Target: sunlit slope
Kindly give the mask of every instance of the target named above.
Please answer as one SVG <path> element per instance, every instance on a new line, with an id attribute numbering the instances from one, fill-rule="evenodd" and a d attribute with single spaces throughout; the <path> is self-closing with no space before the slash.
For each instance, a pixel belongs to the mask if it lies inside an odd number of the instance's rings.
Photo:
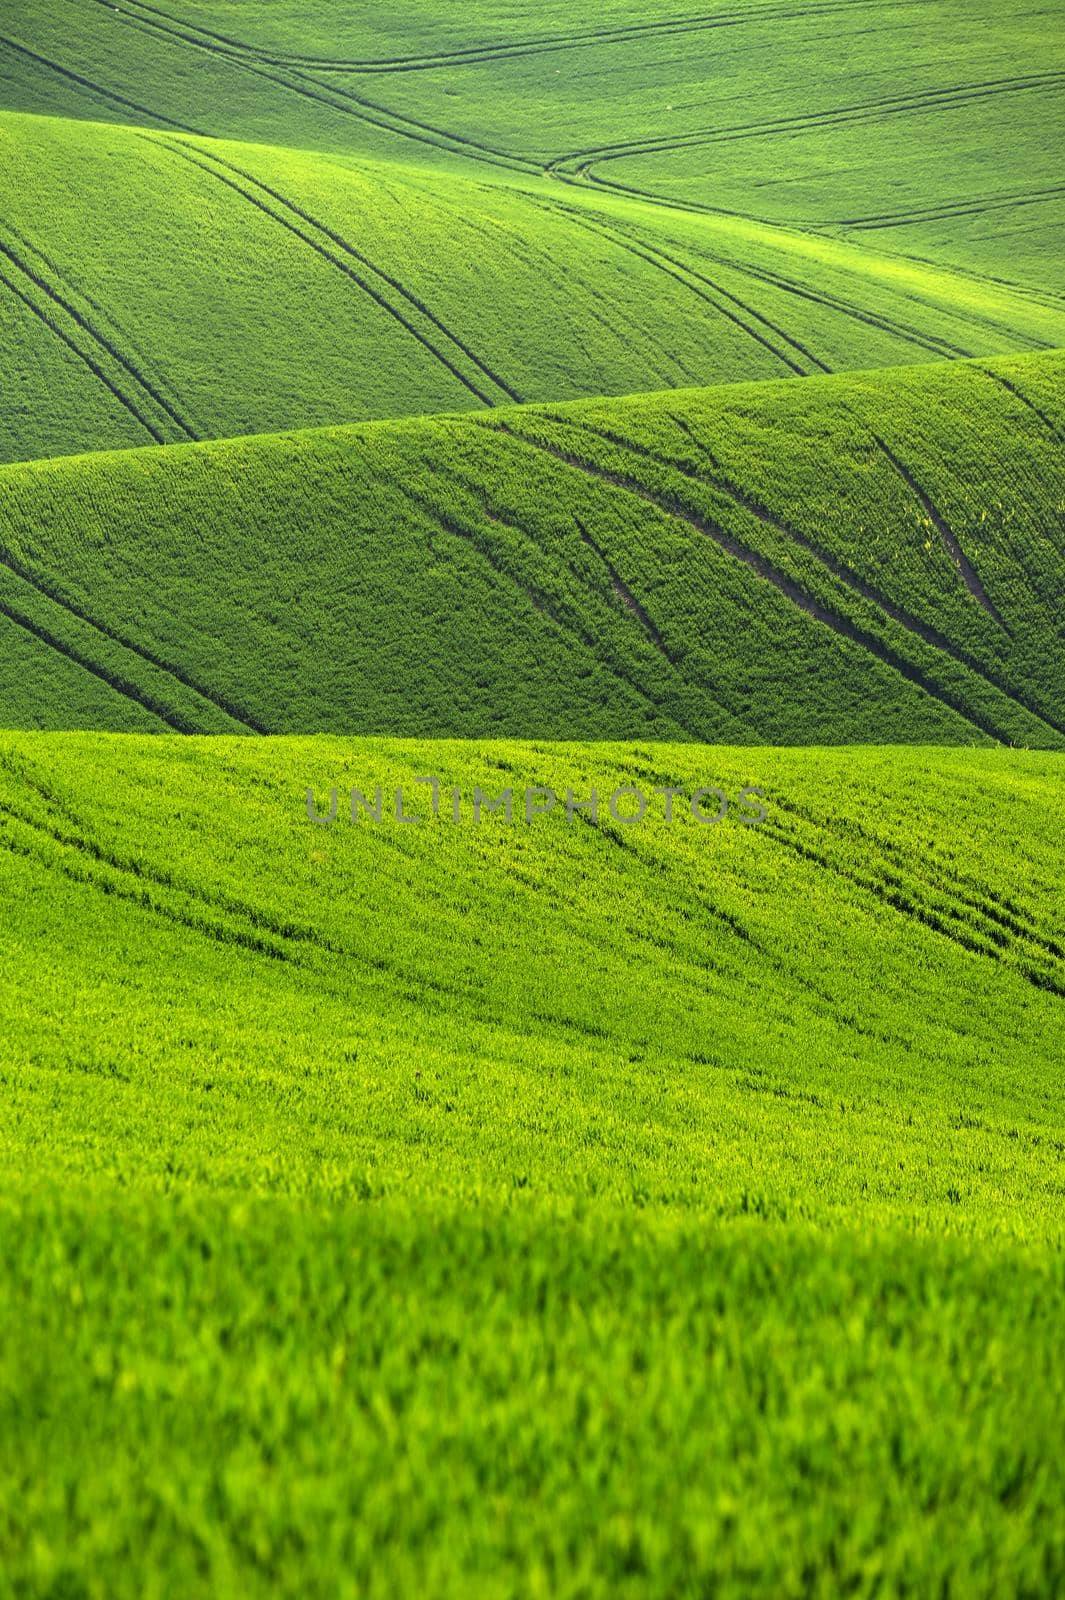
<path id="1" fill-rule="evenodd" d="M 731 219 L 660 213 L 628 202 L 561 200 L 554 189 L 535 195 L 470 179 L 364 161 L 349 167 L 293 150 L 183 139 L 168 132 L 0 114 L 0 455 L 7 460 L 538 400 L 784 376 L 1065 344 L 1065 311 L 934 268 L 903 270 L 885 256 Z"/>
<path id="2" fill-rule="evenodd" d="M 950 1217 L 950 1184 L 963 1190 L 966 1228 L 1040 1238 L 1048 1226 L 1039 1139 L 1061 1131 L 1057 1028 L 1065 995 L 1061 756 L 1046 753 L 885 749 L 842 751 L 335 739 L 216 740 L 13 733 L 0 736 L 0 872 L 5 896 L 3 955 L 23 976 L 0 989 L 10 1112 L 0 1144 L 7 1174 L 115 1175 L 133 1161 L 138 1183 L 161 1183 L 170 1160 L 188 1183 L 352 1195 L 367 1174 L 374 1193 L 499 1194 L 524 1172 L 540 1194 L 631 1196 L 641 1188 L 669 1203 L 734 1215 L 753 1192 L 778 1216 L 892 1222 L 927 1204 L 929 1228 Z M 689 802 L 706 785 L 730 801 L 723 822 L 695 822 Z M 609 797 L 622 789 L 645 794 L 643 822 L 614 821 Z M 384 795 L 381 822 L 348 813 L 351 788 Z M 494 802 L 509 788 L 513 816 L 472 812 L 475 786 Z M 555 810 L 526 822 L 527 787 L 557 795 Z M 313 827 L 305 809 L 308 785 L 322 814 L 338 789 L 337 822 Z M 186 1126 L 201 1075 L 213 1078 L 213 1100 Z M 753 824 L 739 791 L 761 788 L 766 820 Z M 39 1138 L 33 1106 L 46 1086 L 51 1137 Z M 601 809 L 566 815 L 566 793 L 585 803 L 596 788 Z M 952 1149 L 942 1141 L 959 1111 L 969 1114 Z M 440 781 L 440 815 L 433 814 L 427 775 Z M 619 816 L 637 811 L 631 791 L 616 800 Z M 676 791 L 669 824 L 660 789 Z M 167 1005 L 153 987 L 168 973 Z M 605 1139 L 583 1138 L 594 1119 Z"/>
<path id="3" fill-rule="evenodd" d="M 826 378 L 419 420 L 11 466 L 0 472 L 0 719 L 5 725 L 221 732 L 246 730 L 803 742 L 931 741 L 1060 747 L 1065 735 L 1065 480 L 1062 455 L 1065 355 L 1051 354 Z"/>
<path id="4" fill-rule="evenodd" d="M 1065 37 L 1055 4 L 987 0 L 819 0 L 801 5 L 779 0 L 654 9 L 612 0 L 592 16 L 569 0 L 529 11 L 501 3 L 458 8 L 433 2 L 376 14 L 286 0 L 271 6 L 215 0 L 21 0 L 0 31 L 0 105 L 73 117 L 122 121 L 316 149 L 467 166 L 518 179 L 549 170 L 563 183 L 647 194 L 683 206 L 730 210 L 809 228 L 845 229 L 901 252 L 1016 281 L 1038 291 L 1065 293 L 1059 241 L 1065 211 L 1060 173 Z"/>
<path id="5" fill-rule="evenodd" d="M 128 739 L 23 735 L 0 737 L 0 1019 L 6 1116 L 0 1124 L 0 1350 L 5 1571 L 28 1594 L 99 1585 L 110 1595 L 335 1596 L 339 1569 L 366 1595 L 683 1593 L 802 1598 L 822 1571 L 824 1592 L 945 1588 L 963 1574 L 965 1594 L 1056 1593 L 1061 1575 L 1063 1220 L 1061 756 L 1001 751 L 801 751 L 340 741 Z M 616 787 L 764 786 L 767 822 L 700 825 L 684 813 L 619 826 L 605 808 Z M 603 796 L 600 818 L 471 819 L 471 793 L 533 784 Z M 308 823 L 306 785 L 403 789 L 421 823 Z M 426 773 L 461 789 L 463 821 L 430 820 Z"/>

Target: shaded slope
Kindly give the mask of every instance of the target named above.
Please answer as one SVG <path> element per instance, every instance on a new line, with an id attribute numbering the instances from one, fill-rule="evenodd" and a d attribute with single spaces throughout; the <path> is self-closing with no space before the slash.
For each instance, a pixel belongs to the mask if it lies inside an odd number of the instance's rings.
<path id="1" fill-rule="evenodd" d="M 1036 304 L 1012 292 L 928 268 L 902 271 L 887 256 L 730 219 L 658 213 L 623 201 L 560 197 L 556 185 L 528 193 L 471 179 L 363 161 L 351 166 L 284 149 L 184 139 L 173 132 L 0 115 L 0 369 L 8 398 L 0 422 L 0 458 L 15 459 L 502 404 L 786 376 L 1065 344 L 1065 308 Z"/>
<path id="2" fill-rule="evenodd" d="M 0 602 L 5 628 L 50 666 L 57 653 L 100 680 L 102 726 L 216 730 L 345 731 L 593 738 L 639 736 L 708 740 L 1005 742 L 1057 748 L 1065 736 L 1061 417 L 1065 358 L 1056 354 L 782 383 L 542 407 L 11 466 L 0 473 Z M 13 660 L 4 670 L 2 720 L 8 725 L 78 726 L 85 714 Z"/>

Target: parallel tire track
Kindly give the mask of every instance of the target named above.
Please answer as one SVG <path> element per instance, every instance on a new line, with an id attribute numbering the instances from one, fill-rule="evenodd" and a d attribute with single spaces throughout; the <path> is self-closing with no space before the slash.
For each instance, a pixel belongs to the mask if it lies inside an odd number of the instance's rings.
<path id="1" fill-rule="evenodd" d="M 105 327 L 110 327 L 112 339 L 120 358 L 192 442 L 203 436 L 199 426 L 191 420 L 183 404 L 174 394 L 174 385 L 161 373 L 152 373 L 150 381 L 143 376 L 147 363 L 135 340 L 83 286 L 64 272 L 42 247 L 40 243 L 21 231 L 10 220 L 0 221 L 21 248 L 40 261 L 67 293 L 84 303 L 88 310 L 82 317 L 87 325 L 91 316 L 99 319 Z M 128 357 L 121 353 L 120 339 L 127 341 L 132 352 Z M 172 398 L 167 398 L 163 390 L 169 390 Z"/>
<path id="2" fill-rule="evenodd" d="M 522 404 L 522 397 L 484 361 L 414 293 L 334 230 L 267 183 L 211 150 L 202 150 L 201 154 L 266 194 L 286 210 L 331 241 L 338 249 L 379 278 L 437 329 L 488 381 L 496 386 L 512 402 Z"/>
<path id="3" fill-rule="evenodd" d="M 872 327 L 943 358 L 969 358 L 973 352 L 934 335 L 926 335 L 912 325 L 878 312 L 874 312 L 830 292 L 815 289 L 770 269 L 756 267 L 748 262 L 715 253 L 699 250 L 718 266 L 778 289 L 782 292 L 824 307 L 844 317 Z M 618 223 L 618 229 L 643 239 L 642 230 L 637 230 L 630 224 Z M 807 355 L 809 360 L 817 360 L 793 339 L 793 345 Z M 684 248 L 677 240 L 670 239 L 673 248 Z M 560 209 L 570 212 L 575 208 L 560 205 Z M 656 240 L 653 248 L 661 249 Z"/>
<path id="4" fill-rule="evenodd" d="M 686 687 L 691 687 L 691 680 L 685 677 L 682 660 L 669 647 L 649 615 L 622 579 L 580 519 L 574 515 L 573 521 L 581 541 L 592 551 L 606 571 L 615 596 L 637 620 L 655 650 L 679 676 Z M 521 521 L 510 515 L 489 506 L 485 486 L 451 468 L 434 463 L 434 472 L 453 481 L 477 502 L 488 521 L 498 521 L 520 534 L 535 546 L 540 542 Z M 608 669 L 631 687 L 638 687 L 642 696 L 677 723 L 691 739 L 699 741 L 703 736 L 688 726 L 677 714 L 658 702 L 631 678 L 611 664 Z M 544 608 L 558 626 L 563 627 L 596 653 L 602 653 L 587 636 L 579 634 L 573 625 L 548 608 L 545 600 Z M 701 682 L 698 687 L 700 693 L 708 695 L 726 716 L 742 727 L 742 719 Z M 509 574 L 491 564 L 504 578 Z M 532 590 L 525 590 L 533 599 Z"/>
<path id="5" fill-rule="evenodd" d="M 500 420 L 477 422 L 481 425 L 506 434 L 516 442 L 643 500 L 674 520 L 683 521 L 772 586 L 800 610 L 852 644 L 857 645 L 984 734 L 999 743 L 1010 744 L 1010 738 L 978 710 L 968 706 L 937 684 L 923 669 L 897 654 L 890 646 L 818 600 L 760 554 L 699 513 L 648 488 L 637 479 L 603 468 L 569 451 L 515 431 Z"/>
<path id="6" fill-rule="evenodd" d="M 0 546 L 0 565 L 41 596 L 108 640 L 138 657 L 147 665 L 169 676 L 232 721 L 254 733 L 265 734 L 270 731 L 227 699 L 204 688 L 182 668 L 166 661 L 147 648 L 94 617 L 64 596 L 59 590 L 38 575 L 32 573 Z"/>
<path id="7" fill-rule="evenodd" d="M 748 325 L 739 314 L 719 302 L 725 299 L 742 308 L 747 317 L 768 327 L 789 345 L 796 349 L 823 371 L 827 370 L 807 351 L 751 307 L 707 278 L 649 244 L 635 243 L 613 228 L 595 223 L 576 213 L 573 208 L 556 206 L 553 202 L 546 202 L 550 209 L 563 211 L 578 225 L 610 242 L 660 271 L 696 297 L 708 304 L 759 344 L 797 376 L 807 376 L 805 369 L 790 356 L 778 348 L 767 335 Z M 687 282 L 687 278 L 695 279 L 696 283 Z"/>
<path id="8" fill-rule="evenodd" d="M 167 443 L 165 435 L 111 379 L 93 356 L 83 350 L 72 336 L 64 330 L 54 315 L 50 314 L 0 265 L 0 281 L 28 310 L 35 317 L 81 361 L 143 429 L 156 444 Z"/>
<path id="9" fill-rule="evenodd" d="M 198 437 L 190 425 L 179 412 L 161 393 L 155 384 L 115 344 L 105 333 L 101 333 L 73 303 L 56 289 L 3 238 L 5 228 L 11 229 L 0 218 L 0 255 L 40 293 L 69 318 L 101 354 L 115 362 L 142 392 L 189 441 Z M 112 386 L 112 392 L 118 394 L 117 387 Z M 164 435 L 158 442 L 166 442 Z"/>
<path id="10" fill-rule="evenodd" d="M 547 35 L 509 42 L 500 41 L 419 56 L 361 59 L 317 57 L 276 51 L 182 20 L 144 0 L 125 0 L 126 5 L 159 20 L 157 25 L 186 42 L 203 39 L 228 48 L 236 57 L 276 65 L 303 67 L 332 72 L 387 73 L 430 70 L 441 67 L 476 64 L 518 56 L 643 39 L 646 35 L 669 36 L 759 22 L 799 20 L 856 9 L 867 9 L 871 0 L 833 0 L 798 8 L 768 5 L 737 12 L 713 12 L 654 22 L 647 22 L 565 35 Z"/>
<path id="11" fill-rule="evenodd" d="M 1065 197 L 1065 184 L 1040 190 L 1021 192 L 1010 195 L 996 195 L 921 208 L 903 212 L 874 214 L 867 216 L 840 219 L 818 224 L 822 227 L 847 227 L 859 229 L 874 229 L 906 226 L 963 216 L 982 215 L 988 211 L 1050 202 Z"/>
<path id="12" fill-rule="evenodd" d="M 163 123 L 179 131 L 209 137 L 206 131 L 176 121 L 113 92 L 37 53 L 7 36 L 0 35 L 0 44 L 24 56 L 50 71 L 73 83 L 84 91 L 109 101 L 125 110 L 130 110 L 154 123 Z"/>
<path id="13" fill-rule="evenodd" d="M 620 223 L 610 226 L 591 223 L 573 207 L 550 202 L 558 210 L 627 248 L 626 238 L 634 240 L 644 249 L 676 272 L 683 273 L 732 303 L 744 314 L 762 325 L 820 372 L 827 373 L 832 370 L 797 339 L 755 307 L 690 265 L 672 255 L 657 242 L 651 240 L 641 231 Z M 784 352 L 774 352 L 800 376 L 807 375 Z M 730 263 L 714 257 L 718 266 L 730 267 Z"/>
<path id="14" fill-rule="evenodd" d="M 290 69 L 287 77 L 282 68 L 270 69 L 252 59 L 214 45 L 206 38 L 190 36 L 181 41 L 191 48 L 200 50 L 236 69 L 255 75 L 285 90 L 317 103 L 338 114 L 352 117 L 368 125 L 431 147 L 445 150 L 512 170 L 537 173 L 540 169 L 537 163 L 395 112 L 367 98 L 322 82 L 306 72 Z M 127 25 L 156 37 L 166 37 L 167 31 L 150 18 L 121 8 L 111 0 L 93 0 Z M 211 138 L 204 130 L 183 127 L 166 118 L 145 111 L 150 121 L 160 121 L 184 131 Z M 137 0 L 123 0 L 127 6 L 135 4 Z"/>
<path id="15" fill-rule="evenodd" d="M 723 142 L 776 136 L 847 124 L 872 122 L 896 115 L 919 114 L 1002 95 L 1058 87 L 1065 82 L 1065 72 L 1056 71 L 995 80 L 984 80 L 937 90 L 927 90 L 808 113 L 745 124 L 732 124 L 718 128 L 694 130 L 689 134 L 629 141 L 569 152 L 549 162 L 547 171 L 569 170 L 575 162 L 577 175 L 588 176 L 593 166 L 643 155 L 666 153 Z"/>
<path id="16" fill-rule="evenodd" d="M 221 891 L 210 893 L 199 885 L 177 877 L 169 871 L 153 869 L 146 861 L 133 857 L 122 857 L 106 849 L 81 831 L 80 819 L 45 786 L 31 777 L 25 768 L 0 754 L 0 765 L 40 798 L 66 821 L 68 828 L 64 830 L 51 819 L 49 824 L 5 801 L 0 801 L 0 810 L 60 845 L 77 851 L 101 865 L 167 892 L 182 895 L 203 905 L 210 910 L 241 918 L 257 931 L 265 931 L 286 942 L 311 944 L 331 954 L 346 954 L 340 947 L 329 942 L 317 929 L 275 917 L 262 909 Z"/>
<path id="17" fill-rule="evenodd" d="M 354 283 L 382 310 L 397 322 L 441 365 L 484 405 L 491 406 L 494 400 L 464 374 L 459 367 L 379 291 L 332 249 L 326 246 L 302 225 L 258 197 L 233 176 L 228 176 L 210 160 L 198 158 L 188 146 L 167 141 L 163 147 L 232 190 L 270 219 L 290 232 L 330 265 Z M 163 141 L 151 139 L 154 144 L 161 145 Z"/>
<path id="18" fill-rule="evenodd" d="M 930 647 L 944 654 L 1054 733 L 1065 735 L 1065 723 L 1060 723 L 991 671 L 973 655 L 887 597 L 859 573 L 790 524 L 781 520 L 727 477 L 719 462 L 710 456 L 706 446 L 693 435 L 683 419 L 670 413 L 671 420 L 712 463 L 713 476 L 696 472 L 678 460 L 664 456 L 628 438 L 583 421 L 565 419 L 568 426 L 582 429 L 613 445 L 667 467 L 694 482 L 718 491 L 746 512 L 815 558 L 835 579 L 886 614 L 893 621 Z"/>
<path id="19" fill-rule="evenodd" d="M 880 880 L 844 865 L 771 821 L 762 826 L 766 835 L 809 862 L 874 896 L 881 904 L 947 938 L 960 947 L 1017 973 L 1035 988 L 1065 998 L 1065 979 L 1020 957 L 1014 961 L 1006 961 L 1004 952 L 1010 949 L 1009 944 L 988 930 L 968 929 L 966 917 L 954 907 L 922 904 L 903 881 Z"/>
<path id="20" fill-rule="evenodd" d="M 1009 948 L 1008 934 L 1017 941 L 1034 946 L 1040 954 L 1056 961 L 1065 961 L 1065 948 L 1039 931 L 1033 913 L 998 895 L 986 883 L 961 878 L 953 860 L 921 853 L 920 866 L 934 865 L 935 877 L 916 878 L 921 890 L 945 894 L 954 903 L 949 906 L 949 914 L 963 921 L 967 912 L 993 925 L 982 929 L 985 937 L 1005 948 Z M 916 874 L 917 862 L 900 849 L 894 840 L 881 837 L 851 817 L 845 830 L 860 841 L 860 859 L 868 864 L 873 851 L 882 856 L 899 887 L 907 887 L 903 873 Z M 825 825 L 808 810 L 778 795 L 775 799 L 775 808 L 796 818 L 799 827 L 821 828 Z"/>
<path id="21" fill-rule="evenodd" d="M 182 715 L 175 712 L 127 678 L 114 673 L 7 601 L 0 599 L 0 614 L 54 652 L 70 661 L 103 683 L 111 690 L 130 701 L 136 703 L 162 723 L 178 733 L 194 733 L 200 730 Z"/>

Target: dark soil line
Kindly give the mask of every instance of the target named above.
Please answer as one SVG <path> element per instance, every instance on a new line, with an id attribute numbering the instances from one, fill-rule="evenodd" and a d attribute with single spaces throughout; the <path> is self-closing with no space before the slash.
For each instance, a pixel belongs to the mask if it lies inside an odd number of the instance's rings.
<path id="1" fill-rule="evenodd" d="M 975 657 L 889 598 L 852 568 L 790 524 L 783 521 L 731 480 L 682 418 L 670 413 L 671 420 L 712 465 L 712 475 L 703 474 L 623 436 L 581 420 L 553 415 L 553 420 L 577 427 L 619 447 L 673 469 L 685 477 L 724 494 L 745 511 L 810 553 L 836 578 L 872 604 L 876 605 L 898 624 L 978 677 L 1024 712 L 1033 716 L 1054 732 L 1065 736 L 1065 724 L 1059 723 L 992 672 Z"/>
<path id="2" fill-rule="evenodd" d="M 694 684 L 685 674 L 682 663 L 669 649 L 651 620 L 590 536 L 580 519 L 574 516 L 573 520 L 581 540 L 591 548 L 606 568 L 616 595 L 639 620 L 653 646 L 689 689 L 695 687 L 715 703 L 721 712 L 742 731 L 750 731 L 733 709 L 724 703 L 703 683 Z M 488 506 L 486 494 L 483 486 L 464 477 L 453 468 L 434 463 L 433 472 L 452 480 L 478 501 L 485 517 L 490 521 L 499 521 L 538 546 L 538 541 L 525 525 L 514 518 Z M 694 742 L 704 742 L 705 736 L 692 729 L 676 714 L 657 701 L 625 673 L 608 664 L 608 669 L 632 687 L 637 688 L 645 700 L 671 717 Z M 543 608 L 559 626 L 574 634 L 595 654 L 602 655 L 597 645 L 557 616 L 544 603 Z M 530 598 L 534 598 L 531 590 L 526 590 Z M 508 575 L 498 568 L 503 577 Z"/>
<path id="3" fill-rule="evenodd" d="M 149 435 L 156 444 L 163 444 L 167 442 L 165 435 L 143 416 L 136 406 L 111 380 L 95 360 L 83 350 L 45 309 L 37 305 L 31 296 L 0 269 L 0 282 L 27 307 L 30 312 L 82 362 L 119 403 Z"/>
<path id="4" fill-rule="evenodd" d="M 491 398 L 482 391 L 445 355 L 398 310 L 349 266 L 297 225 L 265 204 L 233 179 L 226 176 L 208 161 L 197 159 L 188 148 L 167 141 L 165 148 L 232 190 L 277 224 L 293 234 L 325 261 L 352 281 L 377 305 L 397 322 L 468 390 L 485 406 L 493 405 Z M 158 145 L 162 141 L 150 140 Z"/>
<path id="5" fill-rule="evenodd" d="M 941 358 L 970 358 L 971 352 L 936 335 L 925 335 L 910 325 L 884 315 L 866 310 L 836 295 L 814 290 L 769 270 L 714 257 L 717 262 L 755 279 L 767 282 L 798 297 L 823 306 L 842 315 L 924 349 Z"/>
<path id="6" fill-rule="evenodd" d="M 685 262 L 672 256 L 658 245 L 641 238 L 640 242 L 651 252 L 734 303 L 745 313 L 775 334 L 822 373 L 829 373 L 831 369 L 798 340 L 756 308 Z M 718 260 L 717 264 L 728 267 L 728 263 Z M 618 232 L 623 233 L 629 231 L 620 226 Z"/>
<path id="7" fill-rule="evenodd" d="M 573 454 L 512 431 L 505 423 L 477 422 L 505 433 L 516 441 L 546 453 L 565 464 L 634 495 L 673 518 L 684 521 L 779 591 L 798 608 L 846 640 L 859 646 L 981 732 L 1000 743 L 1009 744 L 1010 740 L 973 708 L 961 704 L 931 680 L 923 670 L 899 656 L 886 645 L 802 590 L 793 580 L 773 567 L 765 558 L 741 544 L 716 524 L 667 497 L 645 488 L 639 481 L 598 467 Z"/>
<path id="8" fill-rule="evenodd" d="M 705 742 L 705 736 L 687 727 L 673 710 L 650 695 L 645 687 L 618 665 L 605 658 L 598 641 L 557 614 L 540 591 L 527 585 L 515 574 L 499 564 L 472 533 L 445 510 L 437 506 L 406 482 L 399 486 L 403 493 L 445 531 L 471 545 L 495 573 L 507 584 L 518 588 L 540 614 L 545 616 L 561 631 L 579 642 L 610 674 L 645 701 L 659 715 L 672 722 L 695 743 Z M 483 513 L 489 521 L 496 514 L 483 507 Z"/>
<path id="9" fill-rule="evenodd" d="M 978 576 L 972 567 L 948 523 L 922 488 L 911 471 L 889 447 L 879 435 L 872 433 L 873 439 L 884 456 L 917 500 L 939 534 L 945 548 L 969 593 L 1001 629 L 1009 636 L 1010 631 L 987 594 Z"/>
<path id="10" fill-rule="evenodd" d="M 1030 912 L 998 897 L 987 885 L 971 883 L 967 888 L 951 865 L 934 858 L 933 865 L 943 884 L 929 879 L 924 880 L 924 887 L 947 894 L 968 911 L 987 919 L 1022 943 L 1031 944 L 1053 959 L 1065 961 L 1065 949 L 1039 932 Z M 898 873 L 916 873 L 915 859 L 906 856 L 893 841 L 878 836 L 852 820 L 849 825 L 862 841 L 862 850 L 878 850 Z M 773 798 L 775 807 L 796 818 L 799 823 L 815 829 L 827 827 L 825 823 L 807 811 L 777 795 Z M 900 886 L 905 887 L 905 880 L 899 879 Z"/>
<path id="11" fill-rule="evenodd" d="M 324 939 L 315 929 L 281 921 L 267 913 L 225 894 L 212 895 L 199 886 L 177 880 L 170 873 L 154 871 L 147 863 L 115 856 L 93 841 L 79 834 L 63 832 L 1 800 L 0 810 L 61 846 L 72 849 L 119 873 L 173 893 L 183 895 L 214 911 L 244 918 L 254 928 L 268 932 L 285 941 L 311 944 L 331 954 L 346 956 L 348 952 Z M 8 769 L 21 781 L 51 803 L 51 797 L 21 770 L 5 762 Z"/>
<path id="12" fill-rule="evenodd" d="M 988 211 L 1045 202 L 1065 195 L 1065 184 L 1041 190 L 998 196 L 989 196 L 981 200 L 968 200 L 896 213 L 885 213 L 853 218 L 835 219 L 820 225 L 824 227 L 851 227 L 869 229 L 909 225 L 961 216 L 981 215 Z"/>
<path id="13" fill-rule="evenodd" d="M 839 297 L 814 290 L 776 273 L 714 254 L 709 257 L 718 265 L 759 281 L 765 282 L 797 297 L 820 305 L 924 349 L 940 357 L 967 357 L 972 353 L 937 337 L 923 335 L 911 326 L 863 309 Z M 584 214 L 576 207 L 561 201 L 549 201 L 548 205 L 562 213 L 580 220 Z M 662 206 L 671 206 L 671 203 L 657 196 L 642 196 Z M 702 214 L 710 213 L 713 208 L 699 208 Z M 804 348 L 792 339 L 796 349 Z M 678 203 L 673 209 L 686 209 Z M 623 225 L 616 224 L 621 232 Z"/>
<path id="14" fill-rule="evenodd" d="M 991 367 L 980 367 L 982 372 L 1014 398 L 1041 422 L 1054 437 L 1065 441 L 1065 434 L 1057 424 L 1012 381 Z"/>
<path id="15" fill-rule="evenodd" d="M 503 167 L 526 172 L 539 170 L 535 162 L 492 149 L 480 143 L 401 115 L 351 92 L 326 84 L 293 69 L 291 77 L 279 76 L 251 58 L 219 47 L 192 35 L 175 35 L 191 48 L 200 49 L 237 69 L 252 73 L 284 89 L 320 104 L 338 114 L 350 116 L 389 133 Z M 94 0 L 126 25 L 155 36 L 174 36 L 174 30 L 162 28 L 156 21 L 117 8 L 110 0 Z M 150 117 L 183 131 L 210 139 L 214 135 L 144 112 Z M 338 99 L 359 107 L 358 112 L 344 104 L 338 104 Z"/>
<path id="16" fill-rule="evenodd" d="M 240 710 L 225 698 L 206 690 L 181 668 L 169 663 L 143 646 L 94 617 L 64 596 L 46 580 L 28 570 L 7 551 L 0 552 L 0 564 L 35 591 L 111 641 L 137 656 L 147 664 L 165 673 L 236 723 L 253 733 L 267 734 L 269 729 Z"/>

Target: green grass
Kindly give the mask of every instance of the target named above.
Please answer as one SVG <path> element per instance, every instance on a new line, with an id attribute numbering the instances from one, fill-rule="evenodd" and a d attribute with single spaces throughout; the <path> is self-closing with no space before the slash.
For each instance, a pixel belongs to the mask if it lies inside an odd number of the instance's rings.
<path id="1" fill-rule="evenodd" d="M 1061 756 L 998 751 L 838 751 L 317 740 L 185 740 L 16 734 L 0 743 L 4 1084 L 0 1208 L 8 1291 L 0 1313 L 5 1593 L 618 1594 L 1054 1593 L 1062 1580 L 1062 1121 L 1057 1044 L 1065 974 L 1060 886 Z M 621 828 L 604 811 L 616 786 L 764 787 L 767 822 L 700 827 L 682 813 Z M 469 819 L 473 785 L 600 790 L 599 821 Z M 403 786 L 422 823 L 309 825 L 304 794 Z M 433 819 L 418 774 L 460 786 L 467 822 Z"/>
<path id="2" fill-rule="evenodd" d="M 1065 344 L 1065 304 L 1045 303 L 931 267 L 906 272 L 884 255 L 728 218 L 664 217 L 642 205 L 561 200 L 549 183 L 530 193 L 456 174 L 361 160 L 355 168 L 302 151 L 184 138 L 176 133 L 0 113 L 0 367 L 8 397 L 0 424 L 0 461 L 405 415 L 750 379 L 754 380 Z"/>
<path id="3" fill-rule="evenodd" d="M 0 1600 L 396 1600 L 760 1600 L 1048 1597 L 1065 1593 L 1065 1111 L 1061 1091 L 1065 798 L 1065 320 L 1060 163 L 1065 32 L 1046 0 L 716 0 L 710 8 L 501 0 L 370 8 L 290 0 L 14 0 L 0 23 Z M 473 819 L 478 790 L 514 808 Z"/>
<path id="4" fill-rule="evenodd" d="M 478 4 L 476 26 L 431 3 L 376 24 L 297 0 L 272 5 L 23 0 L 0 32 L 0 366 L 7 399 L 0 422 L 0 461 L 399 416 L 990 355 L 1065 345 L 1065 282 L 1060 275 L 1057 111 L 1065 48 L 1050 14 L 1021 7 L 825 0 L 806 8 L 768 2 L 648 19 L 627 1 L 590 20 L 568 0 L 530 18 L 519 7 Z"/>
<path id="5" fill-rule="evenodd" d="M 859 375 L 404 422 L 9 467 L 0 473 L 0 703 L 6 725 L 218 732 L 390 731 L 412 735 L 681 738 L 749 742 L 997 742 L 1060 749 L 1065 731 L 1062 671 L 1062 358 L 1055 354 Z"/>
<path id="6" fill-rule="evenodd" d="M 548 169 L 569 185 L 643 192 L 670 203 L 757 215 L 778 223 L 869 236 L 863 223 L 898 219 L 876 237 L 881 245 L 1061 295 L 1061 83 L 1065 43 L 1056 9 L 1049 5 L 863 0 L 658 8 L 653 16 L 630 0 L 611 0 L 592 15 L 569 0 L 528 11 L 500 0 L 479 0 L 474 15 L 427 0 L 375 18 L 297 0 L 262 7 L 251 0 L 151 0 L 21 0 L 0 44 L 0 95 L 13 108 L 79 118 L 188 127 L 209 135 L 473 169 L 521 183 Z"/>

